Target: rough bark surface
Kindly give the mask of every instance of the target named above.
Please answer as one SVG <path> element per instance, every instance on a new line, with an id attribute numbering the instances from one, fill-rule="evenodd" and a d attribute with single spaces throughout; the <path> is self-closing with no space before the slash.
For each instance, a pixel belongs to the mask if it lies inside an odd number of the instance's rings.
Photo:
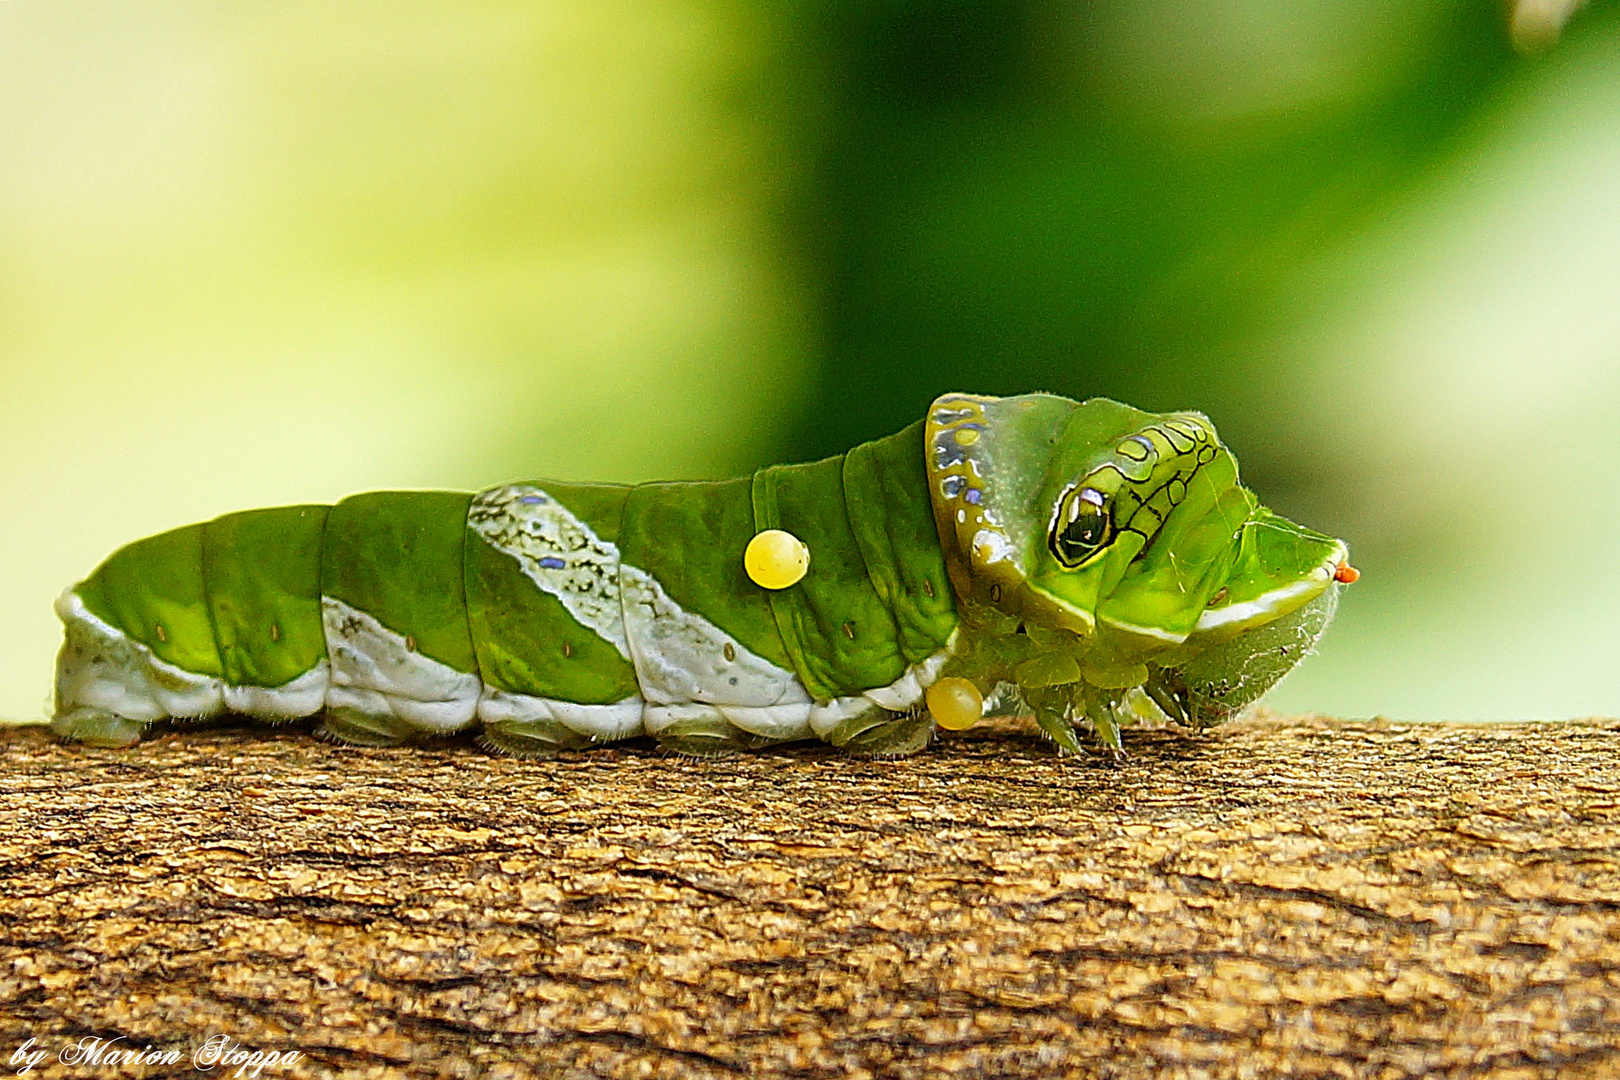
<path id="1" fill-rule="evenodd" d="M 859 762 L 807 745 L 717 761 L 676 760 L 640 743 L 543 762 L 491 757 L 466 742 L 382 751 L 331 746 L 299 733 L 172 732 L 124 753 L 60 747 L 38 730 L 0 735 L 0 1062 L 30 1038 L 47 1055 L 29 1076 L 195 1076 L 189 1054 L 213 1034 L 250 1049 L 302 1053 L 261 1076 L 720 1077 L 1618 1077 L 1620 1064 L 1620 724 L 1413 726 L 1258 720 L 1199 737 L 1136 733 L 1124 768 L 1056 758 L 1042 741 L 1011 724 L 971 731 L 905 761 Z M 62 1064 L 58 1050 L 82 1038 L 124 1038 L 121 1047 L 181 1050 L 174 1066 Z"/>

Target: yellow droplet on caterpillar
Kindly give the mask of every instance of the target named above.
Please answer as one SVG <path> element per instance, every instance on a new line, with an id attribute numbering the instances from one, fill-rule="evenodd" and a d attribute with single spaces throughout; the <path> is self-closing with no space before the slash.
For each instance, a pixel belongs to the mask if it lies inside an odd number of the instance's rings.
<path id="1" fill-rule="evenodd" d="M 807 573 L 810 557 L 809 547 L 791 533 L 778 529 L 769 529 L 756 534 L 748 544 L 744 554 L 745 571 L 752 581 L 764 588 L 775 590 L 785 589 L 799 582 Z"/>
<path id="2" fill-rule="evenodd" d="M 947 677 L 938 680 L 927 689 L 925 696 L 927 709 L 939 726 L 948 730 L 963 730 L 972 726 L 982 717 L 983 699 L 977 688 L 967 679 L 956 677 Z"/>

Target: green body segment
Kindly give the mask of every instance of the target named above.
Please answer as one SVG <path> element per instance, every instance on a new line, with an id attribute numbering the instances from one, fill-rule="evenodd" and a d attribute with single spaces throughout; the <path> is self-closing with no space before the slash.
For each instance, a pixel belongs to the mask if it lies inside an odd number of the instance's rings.
<path id="1" fill-rule="evenodd" d="M 1173 516 L 1163 528 L 1163 542 L 1173 545 L 1177 559 L 1133 562 L 1097 610 L 1099 618 L 1105 625 L 1150 627 L 1168 637 L 1183 639 L 1194 630 L 1209 600 L 1229 577 L 1234 555 L 1232 537 L 1240 533 L 1253 507 L 1252 497 L 1238 487 L 1219 488 L 1207 475 L 1198 475 L 1188 485 L 1187 500 L 1196 513 Z"/>
<path id="2" fill-rule="evenodd" d="M 327 655 L 320 600 L 321 554 L 330 507 L 313 505 L 258 510 L 224 515 L 203 525 L 203 563 L 205 588 L 224 681 L 237 686 L 279 687 L 313 668 Z"/>
<path id="3" fill-rule="evenodd" d="M 1032 521 L 1040 521 L 1067 486 L 1102 463 L 1105 456 L 1111 457 L 1123 481 L 1144 481 L 1149 472 L 1126 456 L 1109 452 L 1154 420 L 1152 415 L 1112 401 L 1092 401 L 1071 411 L 1060 428 L 1042 484 L 1031 493 L 1028 512 Z M 1080 610 L 1101 614 L 1100 608 L 1106 604 L 1150 538 L 1138 531 L 1123 531 L 1102 557 L 1090 565 L 1071 570 L 1054 563 L 1046 552 L 1047 529 L 1030 528 L 1020 556 L 1029 566 L 1037 567 L 1035 589 Z M 1185 607 L 1184 599 L 1177 595 L 1170 602 Z M 1155 522 L 1162 521 L 1166 512 L 1155 514 Z M 1130 483 L 1120 485 L 1130 494 Z"/>
<path id="4" fill-rule="evenodd" d="M 770 467 L 755 474 L 752 490 L 755 530 L 782 529 L 796 536 L 809 547 L 811 558 L 807 573 L 795 587 L 769 593 L 777 626 L 802 682 L 815 699 L 823 701 L 891 683 L 905 673 L 906 663 L 900 651 L 896 624 L 872 580 L 846 511 L 843 483 L 843 455 L 810 464 Z"/>
<path id="5" fill-rule="evenodd" d="M 1332 538 L 1300 526 L 1261 507 L 1255 507 L 1251 515 L 1251 527 L 1245 530 L 1234 557 L 1227 602 L 1233 604 L 1248 602 L 1261 595 L 1299 581 L 1321 557 L 1320 552 L 1338 543 Z"/>
<path id="6" fill-rule="evenodd" d="M 636 486 L 627 498 L 622 529 L 621 557 L 625 563 L 650 573 L 675 603 L 712 623 L 750 651 L 784 669 L 793 667 L 778 631 L 768 595 L 746 577 L 740 554 L 755 533 L 749 477 L 709 482 L 656 482 Z"/>
<path id="7" fill-rule="evenodd" d="M 76 591 L 89 611 L 130 638 L 147 646 L 158 660 L 194 674 L 217 678 L 224 673 L 210 615 L 204 572 L 204 539 L 207 526 L 199 524 L 176 529 L 132 543 L 111 555 Z"/>
<path id="8" fill-rule="evenodd" d="M 1050 395 L 1031 395 L 994 403 L 980 417 L 936 403 L 933 414 L 962 412 L 961 429 L 952 429 L 949 438 L 925 441 L 925 464 L 929 473 L 930 496 L 939 534 L 955 541 L 944 546 L 947 564 L 958 596 L 980 603 L 1002 603 L 991 595 L 1019 582 L 1019 566 L 1032 559 L 1040 537 L 1028 536 L 1002 559 L 975 559 L 976 532 L 957 519 L 959 511 L 969 516 L 980 507 L 987 516 L 1000 521 L 1031 519 L 1045 512 L 1037 506 L 1049 459 L 1061 449 L 1056 439 L 1077 409 L 1074 401 Z M 976 489 L 981 493 L 979 505 L 965 508 L 952 505 Z"/>
<path id="9" fill-rule="evenodd" d="M 412 649 L 459 672 L 477 672 L 477 660 L 469 630 L 464 585 L 463 555 L 471 494 L 436 491 L 407 491 L 358 494 L 340 502 L 330 511 L 321 561 L 321 592 L 375 618 L 386 628 L 406 637 Z"/>
<path id="10" fill-rule="evenodd" d="M 928 479 L 922 452 L 924 427 L 921 421 L 892 436 L 860 445 L 844 456 L 843 491 L 849 524 L 864 561 L 869 581 L 894 621 L 901 658 L 908 664 L 920 663 L 945 648 L 958 622 L 928 489 Z"/>
<path id="11" fill-rule="evenodd" d="M 476 527 L 482 499 L 475 500 L 466 535 L 465 574 L 468 626 L 477 658 L 477 670 L 486 685 L 504 692 L 586 704 L 609 704 L 637 694 L 635 669 L 626 655 L 597 632 L 579 623 L 556 596 L 539 588 L 529 574 L 541 572 L 537 556 L 520 557 L 494 546 Z M 617 544 L 629 486 L 541 482 L 535 483 L 608 544 Z"/>

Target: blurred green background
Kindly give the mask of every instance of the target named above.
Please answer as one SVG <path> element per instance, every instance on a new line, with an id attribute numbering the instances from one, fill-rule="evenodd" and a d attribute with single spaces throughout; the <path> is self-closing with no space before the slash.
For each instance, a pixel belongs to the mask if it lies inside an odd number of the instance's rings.
<path id="1" fill-rule="evenodd" d="M 59 633 L 50 601 L 123 541 L 230 510 L 388 487 L 474 487 L 531 475 L 624 480 L 735 474 L 768 461 L 815 457 L 904 426 L 943 390 L 1111 395 L 1148 409 L 1197 408 L 1210 414 L 1265 502 L 1348 542 L 1363 573 L 1320 651 L 1270 699 L 1279 709 L 1407 718 L 1567 717 L 1620 711 L 1620 7 L 1600 1 L 1575 15 L 1554 48 L 1514 52 L 1507 13 L 1491 0 L 708 0 L 224 4 L 5 0 L 0 28 L 0 717 L 42 717 Z M 1556 24 L 1565 2 L 1519 10 L 1520 44 L 1537 39 L 1537 11 Z"/>

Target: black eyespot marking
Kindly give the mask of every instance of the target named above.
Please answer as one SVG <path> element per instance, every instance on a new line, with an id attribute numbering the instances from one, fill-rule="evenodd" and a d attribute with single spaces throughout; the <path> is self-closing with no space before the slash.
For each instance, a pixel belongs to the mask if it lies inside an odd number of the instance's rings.
<path id="1" fill-rule="evenodd" d="M 1114 527 L 1106 496 L 1094 489 L 1089 487 L 1069 491 L 1060 502 L 1049 540 L 1050 548 L 1061 564 L 1069 568 L 1077 568 L 1095 555 L 1113 539 Z"/>

